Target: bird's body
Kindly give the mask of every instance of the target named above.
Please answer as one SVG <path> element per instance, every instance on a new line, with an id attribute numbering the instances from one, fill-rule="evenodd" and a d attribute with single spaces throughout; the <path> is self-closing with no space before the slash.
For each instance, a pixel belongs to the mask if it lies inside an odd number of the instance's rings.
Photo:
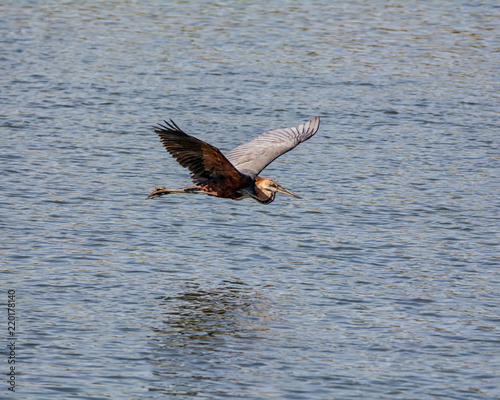
<path id="1" fill-rule="evenodd" d="M 315 117 L 310 121 L 295 128 L 278 129 L 266 132 L 252 141 L 237 147 L 224 156 L 216 147 L 186 134 L 171 120 L 163 125 L 154 128 L 167 151 L 178 161 L 180 165 L 189 169 L 194 183 L 181 189 L 174 189 L 156 188 L 147 199 L 175 193 L 203 193 L 213 196 L 238 200 L 246 198 L 252 198 L 263 204 L 269 204 L 274 200 L 276 191 L 297 198 L 301 198 L 268 178 L 263 178 L 258 175 L 268 164 L 281 155 L 292 149 L 315 134 L 318 130 L 320 121 L 319 117 Z"/>

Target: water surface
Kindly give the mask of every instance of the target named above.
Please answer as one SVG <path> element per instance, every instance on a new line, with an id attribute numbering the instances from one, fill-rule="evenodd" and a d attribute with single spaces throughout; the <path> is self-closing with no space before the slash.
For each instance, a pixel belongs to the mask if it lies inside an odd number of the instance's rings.
<path id="1" fill-rule="evenodd" d="M 16 395 L 2 387 L 2 394 L 17 399 L 194 399 L 491 399 L 500 397 L 500 309 L 499 242 L 500 188 L 498 7 L 495 2 L 259 2 L 2 2 L 0 5 L 1 131 L 0 240 L 2 251 L 2 297 L 12 288 L 17 294 L 18 337 Z M 170 117 L 184 130 L 227 151 L 269 129 L 296 126 L 317 114 L 323 118 L 320 133 L 268 167 L 263 173 L 302 196 L 301 200 L 280 195 L 268 207 L 249 200 L 239 202 L 196 195 L 144 200 L 155 185 L 177 188 L 189 182 L 189 175 L 163 149 L 150 126 Z"/>

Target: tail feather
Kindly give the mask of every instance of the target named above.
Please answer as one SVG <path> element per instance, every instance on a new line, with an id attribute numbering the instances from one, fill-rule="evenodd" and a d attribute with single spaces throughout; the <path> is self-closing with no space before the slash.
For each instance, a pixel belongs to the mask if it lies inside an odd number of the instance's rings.
<path id="1" fill-rule="evenodd" d="M 199 191 L 197 190 L 193 190 L 192 188 L 176 189 L 156 188 L 155 188 L 155 190 L 150 193 L 145 199 L 149 199 L 162 196 L 164 195 L 182 193 L 196 193 Z"/>

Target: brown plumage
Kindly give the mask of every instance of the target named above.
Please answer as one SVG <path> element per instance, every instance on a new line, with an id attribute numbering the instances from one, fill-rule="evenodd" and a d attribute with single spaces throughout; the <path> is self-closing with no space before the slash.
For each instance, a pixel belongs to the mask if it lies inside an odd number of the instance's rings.
<path id="1" fill-rule="evenodd" d="M 218 197 L 239 200 L 250 197 L 264 204 L 271 203 L 274 199 L 277 191 L 300 199 L 300 197 L 269 179 L 258 176 L 261 170 L 276 158 L 295 147 L 315 134 L 319 127 L 319 117 L 315 117 L 310 121 L 295 128 L 279 129 L 267 132 L 250 142 L 242 145 L 234 149 L 225 156 L 215 147 L 185 133 L 171 120 L 154 128 L 166 150 L 178 161 L 180 165 L 190 170 L 193 184 L 180 189 L 172 189 L 158 188 L 148 195 L 147 199 L 175 193 L 203 193 Z"/>

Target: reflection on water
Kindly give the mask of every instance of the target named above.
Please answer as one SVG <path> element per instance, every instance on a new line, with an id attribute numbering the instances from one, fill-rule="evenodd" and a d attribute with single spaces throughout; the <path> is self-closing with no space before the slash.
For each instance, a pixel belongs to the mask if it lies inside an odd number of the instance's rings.
<path id="1" fill-rule="evenodd" d="M 163 389 L 155 388 L 169 395 L 186 395 L 199 393 L 212 394 L 223 394 L 225 390 L 219 389 L 212 382 L 219 382 L 220 386 L 226 381 L 238 383 L 241 390 L 251 389 L 252 385 L 243 381 L 249 370 L 254 374 L 266 363 L 264 354 L 274 341 L 267 338 L 267 311 L 262 307 L 269 307 L 258 293 L 253 293 L 242 281 L 223 281 L 218 285 L 207 290 L 202 288 L 197 284 L 192 285 L 184 292 L 178 295 L 162 299 L 162 324 L 160 328 L 152 327 L 154 334 L 151 338 L 153 344 L 151 361 L 156 375 L 170 381 Z"/>
<path id="2" fill-rule="evenodd" d="M 452 399 L 500 398 L 500 358 L 498 354 L 500 171 L 498 93 L 498 8 L 496 2 L 285 2 L 158 2 L 0 2 L 0 66 L 3 72 L 0 94 L 0 233 L 2 288 L 15 289 L 19 296 L 19 386 L 15 399 L 160 399 L 171 398 L 324 399 L 337 398 Z M 271 206 L 199 196 L 173 196 L 151 201 L 143 200 L 154 186 L 184 186 L 188 173 L 165 152 L 150 127 L 170 117 L 187 132 L 219 147 L 223 153 L 271 128 L 294 126 L 316 115 L 323 117 L 321 129 L 315 137 L 271 164 L 264 173 L 301 196 L 302 200 L 279 195 Z"/>

